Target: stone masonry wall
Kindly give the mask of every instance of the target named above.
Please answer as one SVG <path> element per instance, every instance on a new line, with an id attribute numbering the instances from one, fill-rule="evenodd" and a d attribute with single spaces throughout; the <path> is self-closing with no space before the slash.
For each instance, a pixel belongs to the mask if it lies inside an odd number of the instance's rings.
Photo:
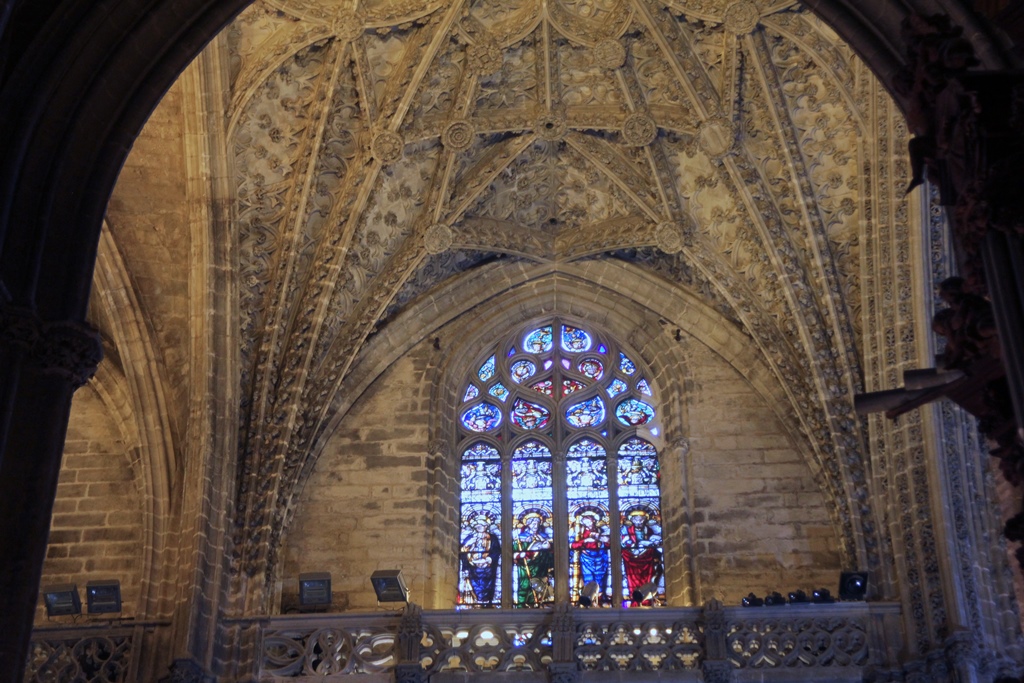
<path id="1" fill-rule="evenodd" d="M 689 397 L 690 471 L 694 505 L 694 550 L 699 602 L 715 597 L 734 605 L 751 590 L 761 596 L 772 589 L 784 594 L 799 587 L 809 592 L 823 586 L 836 594 L 841 566 L 838 545 L 824 502 L 808 467 L 768 405 L 735 370 L 701 344 L 693 344 L 693 397 Z"/>
<path id="2" fill-rule="evenodd" d="M 825 506 L 806 464 L 770 408 L 734 368 L 704 346 L 694 342 L 691 396 L 684 397 L 689 413 L 688 497 L 694 504 L 692 537 L 696 603 L 716 596 L 733 605 L 751 589 L 761 595 L 771 590 L 813 589 L 823 585 L 835 593 L 840 569 L 838 545 Z M 456 560 L 454 548 L 433 566 L 449 567 L 451 577 L 430 576 L 427 457 L 430 384 L 432 380 L 429 344 L 420 344 L 378 379 L 343 421 L 304 488 L 296 516 L 286 539 L 282 577 L 282 612 L 295 608 L 298 572 L 331 571 L 333 579 L 334 610 L 374 608 L 375 602 L 367 577 L 376 569 L 401 568 L 412 591 L 412 599 L 429 608 L 452 608 L 455 589 L 435 591 L 440 598 L 426 600 L 428 581 L 454 581 Z"/>
<path id="3" fill-rule="evenodd" d="M 132 466 L 121 442 L 117 425 L 96 392 L 88 385 L 75 393 L 51 524 L 49 543 L 40 586 L 62 583 L 76 583 L 83 603 L 82 612 L 86 612 L 85 583 L 95 580 L 117 579 L 121 582 L 122 618 L 135 615 L 142 570 L 143 514 L 140 494 Z M 41 598 L 38 603 L 36 624 L 49 624 Z M 58 621 L 67 621 L 69 617 L 60 617 Z"/>
<path id="4" fill-rule="evenodd" d="M 373 384 L 347 415 L 325 449 L 302 492 L 302 498 L 285 540 L 281 571 L 282 611 L 289 612 L 297 602 L 297 575 L 302 572 L 327 571 L 332 573 L 333 610 L 368 609 L 377 606 L 368 577 L 377 569 L 402 569 L 414 601 L 427 607 L 436 607 L 425 603 L 429 545 L 427 455 L 430 387 L 428 361 L 432 350 L 425 342 L 397 362 Z"/>

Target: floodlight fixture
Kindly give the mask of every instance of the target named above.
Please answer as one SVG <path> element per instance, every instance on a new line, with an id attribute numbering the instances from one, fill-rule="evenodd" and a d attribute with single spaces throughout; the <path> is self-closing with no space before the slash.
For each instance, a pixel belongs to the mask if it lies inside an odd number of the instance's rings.
<path id="1" fill-rule="evenodd" d="M 402 576 L 401 570 L 377 570 L 370 577 L 378 602 L 409 602 L 409 591 Z"/>
<path id="2" fill-rule="evenodd" d="M 765 600 L 756 596 L 752 591 L 746 597 L 742 598 L 741 602 L 744 607 L 759 607 L 764 606 Z"/>
<path id="3" fill-rule="evenodd" d="M 845 601 L 864 600 L 867 592 L 868 580 L 868 574 L 865 572 L 842 572 L 840 577 L 839 594 L 840 599 Z"/>
<path id="4" fill-rule="evenodd" d="M 793 591 L 788 594 L 788 599 L 790 604 L 801 604 L 808 603 L 809 601 L 808 597 L 803 590 L 798 589 Z"/>
<path id="5" fill-rule="evenodd" d="M 776 591 L 773 591 L 767 595 L 764 599 L 764 606 L 777 606 L 786 604 L 786 600 L 781 594 Z"/>
<path id="6" fill-rule="evenodd" d="M 813 591 L 811 601 L 816 604 L 829 604 L 835 602 L 835 599 L 831 594 L 829 590 L 825 588 L 820 588 Z"/>
<path id="7" fill-rule="evenodd" d="M 87 610 L 89 614 L 116 613 L 121 612 L 122 606 L 121 601 L 120 582 L 116 580 L 89 581 L 86 586 Z"/>
<path id="8" fill-rule="evenodd" d="M 298 578 L 299 586 L 299 607 L 304 611 L 311 611 L 326 610 L 332 603 L 331 576 L 330 572 L 311 572 L 309 573 L 300 573 Z"/>
<path id="9" fill-rule="evenodd" d="M 582 607 L 590 607 L 598 603 L 600 598 L 601 588 L 597 581 L 594 581 L 589 582 L 582 588 L 578 602 Z"/>
<path id="10" fill-rule="evenodd" d="M 640 604 L 646 601 L 655 599 L 658 593 L 658 583 L 651 581 L 640 586 L 632 592 L 631 596 L 634 604 Z"/>
<path id="11" fill-rule="evenodd" d="M 44 602 L 48 617 L 72 615 L 79 615 L 81 611 L 81 601 L 76 584 L 56 584 L 42 588 Z"/>

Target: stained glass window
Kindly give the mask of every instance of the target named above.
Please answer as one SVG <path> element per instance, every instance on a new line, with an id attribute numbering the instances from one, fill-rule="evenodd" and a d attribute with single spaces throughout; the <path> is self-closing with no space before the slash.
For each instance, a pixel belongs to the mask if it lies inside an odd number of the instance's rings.
<path id="1" fill-rule="evenodd" d="M 635 603 L 652 604 L 648 589 L 653 585 L 654 601 L 664 600 L 659 459 L 652 435 L 658 434 L 655 406 L 656 390 L 634 360 L 640 357 L 593 330 L 560 320 L 552 320 L 521 329 L 471 366 L 457 421 L 461 480 L 458 604 L 468 607 L 539 607 L 564 599 L 577 604 L 583 596 L 594 597 L 596 606 L 629 606 Z"/>

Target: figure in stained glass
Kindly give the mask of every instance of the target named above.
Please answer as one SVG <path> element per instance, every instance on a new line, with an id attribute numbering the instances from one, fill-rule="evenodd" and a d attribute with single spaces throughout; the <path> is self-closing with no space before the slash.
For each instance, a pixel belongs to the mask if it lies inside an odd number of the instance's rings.
<path id="1" fill-rule="evenodd" d="M 648 396 L 652 395 L 651 389 L 646 379 L 642 378 L 637 382 L 637 389 L 642 393 Z"/>
<path id="2" fill-rule="evenodd" d="M 509 369 L 514 382 L 521 383 L 536 373 L 536 368 L 535 364 L 527 360 L 520 360 L 513 363 Z"/>
<path id="3" fill-rule="evenodd" d="M 539 429 L 546 426 L 550 418 L 550 412 L 542 406 L 520 399 L 516 399 L 510 418 L 514 424 L 524 429 Z"/>
<path id="4" fill-rule="evenodd" d="M 660 581 L 664 574 L 662 562 L 662 530 L 659 516 L 654 505 L 646 504 L 639 504 L 628 508 L 622 514 L 621 538 L 622 560 L 627 596 L 632 595 L 633 591 L 652 581 Z"/>
<path id="5" fill-rule="evenodd" d="M 487 382 L 490 378 L 494 376 L 496 357 L 493 355 L 487 359 L 478 371 L 478 376 L 482 382 Z"/>
<path id="6" fill-rule="evenodd" d="M 513 481 L 513 488 L 520 489 L 534 489 L 550 487 L 552 483 L 551 472 L 552 465 L 550 461 L 534 459 L 514 459 L 511 465 Z"/>
<path id="7" fill-rule="evenodd" d="M 562 349 L 568 352 L 584 352 L 590 349 L 592 342 L 590 335 L 578 328 L 573 327 L 563 324 L 561 345 Z"/>
<path id="8" fill-rule="evenodd" d="M 597 358 L 586 358 L 581 360 L 577 367 L 582 374 L 594 380 L 600 380 L 604 373 L 604 366 Z"/>
<path id="9" fill-rule="evenodd" d="M 476 398 L 479 394 L 479 389 L 475 385 L 469 384 L 464 395 L 463 402 L 469 401 Z"/>
<path id="10" fill-rule="evenodd" d="M 586 388 L 586 385 L 576 380 L 566 379 L 562 381 L 562 395 L 563 397 Z"/>
<path id="11" fill-rule="evenodd" d="M 619 465 L 619 484 L 632 486 L 658 484 L 658 469 L 656 460 L 646 462 L 639 457 L 635 457 L 627 462 L 620 460 Z"/>
<path id="12" fill-rule="evenodd" d="M 597 582 L 604 594 L 608 584 L 610 564 L 610 530 L 606 512 L 597 506 L 586 506 L 577 510 L 570 528 L 570 547 L 572 554 L 570 573 L 574 581 L 575 594 L 587 583 Z"/>
<path id="13" fill-rule="evenodd" d="M 608 385 L 607 390 L 608 394 L 613 397 L 627 390 L 627 385 L 621 380 L 616 378 Z"/>
<path id="14" fill-rule="evenodd" d="M 518 518 L 513 543 L 514 557 L 518 571 L 516 606 L 537 606 L 545 602 L 546 594 L 545 584 L 549 585 L 549 577 L 553 574 L 554 558 L 552 547 L 553 540 L 549 515 L 546 510 L 537 508 L 524 511 Z"/>
<path id="15" fill-rule="evenodd" d="M 500 462 L 464 462 L 461 473 L 464 491 L 493 491 L 500 490 L 501 481 L 500 477 L 501 469 Z"/>
<path id="16" fill-rule="evenodd" d="M 606 462 L 602 459 L 581 458 L 567 461 L 567 481 L 570 488 L 587 490 L 607 488 Z"/>
<path id="17" fill-rule="evenodd" d="M 616 417 L 624 424 L 628 426 L 637 426 L 645 424 L 651 421 L 654 417 L 654 410 L 650 405 L 636 399 L 627 399 L 618 405 L 616 409 Z"/>
<path id="18" fill-rule="evenodd" d="M 541 353 L 545 353 L 551 350 L 553 345 L 553 337 L 552 326 L 548 325 L 534 330 L 527 334 L 523 342 L 524 351 L 537 354 Z"/>
<path id="19" fill-rule="evenodd" d="M 501 555 L 500 532 L 496 517 L 489 511 L 477 507 L 464 512 L 463 531 L 460 548 L 461 579 L 460 584 L 460 602 L 467 604 L 494 604 L 497 578 Z"/>
<path id="20" fill-rule="evenodd" d="M 578 428 L 594 427 L 604 421 L 605 417 L 605 408 L 603 402 L 599 397 L 595 396 L 582 402 L 569 407 L 566 411 L 566 419 L 571 426 Z"/>
<path id="21" fill-rule="evenodd" d="M 498 407 L 488 403 L 482 403 L 472 407 L 463 413 L 462 418 L 463 425 L 468 429 L 477 432 L 484 432 L 493 430 L 499 426 L 502 418 L 501 412 Z"/>
<path id="22" fill-rule="evenodd" d="M 636 370 L 636 366 L 625 354 L 620 352 L 620 363 L 619 368 L 624 374 L 628 375 L 632 375 Z"/>
<path id="23" fill-rule="evenodd" d="M 504 385 L 498 382 L 490 387 L 489 394 L 504 402 L 507 398 L 509 394 L 508 389 Z"/>
<path id="24" fill-rule="evenodd" d="M 554 394 L 553 389 L 553 384 L 551 380 L 545 380 L 533 384 L 531 388 L 552 398 Z"/>

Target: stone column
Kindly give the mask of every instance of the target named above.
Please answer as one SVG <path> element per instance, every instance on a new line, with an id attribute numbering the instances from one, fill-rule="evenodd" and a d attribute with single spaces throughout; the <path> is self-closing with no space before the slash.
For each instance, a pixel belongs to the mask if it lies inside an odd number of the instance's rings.
<path id="1" fill-rule="evenodd" d="M 82 321 L 42 321 L 35 312 L 0 301 L 0 521 L 0 556 L 4 557 L 5 570 L 0 577 L 0 614 L 6 615 L 8 626 L 0 630 L 0 662 L 4 662 L 0 683 L 20 683 L 28 650 L 52 511 L 73 392 L 91 377 L 103 355 L 99 334 Z"/>
<path id="2" fill-rule="evenodd" d="M 554 608 L 551 625 L 553 660 L 548 666 L 549 683 L 576 683 L 579 679 L 579 669 L 574 657 L 575 634 L 576 630 L 575 619 L 572 606 L 567 603 L 557 603 Z"/>
<path id="3" fill-rule="evenodd" d="M 705 648 L 705 658 L 702 664 L 703 677 L 706 683 L 731 683 L 733 665 L 727 660 L 726 617 L 723 603 L 714 598 L 705 604 L 702 617 L 704 624 Z"/>

